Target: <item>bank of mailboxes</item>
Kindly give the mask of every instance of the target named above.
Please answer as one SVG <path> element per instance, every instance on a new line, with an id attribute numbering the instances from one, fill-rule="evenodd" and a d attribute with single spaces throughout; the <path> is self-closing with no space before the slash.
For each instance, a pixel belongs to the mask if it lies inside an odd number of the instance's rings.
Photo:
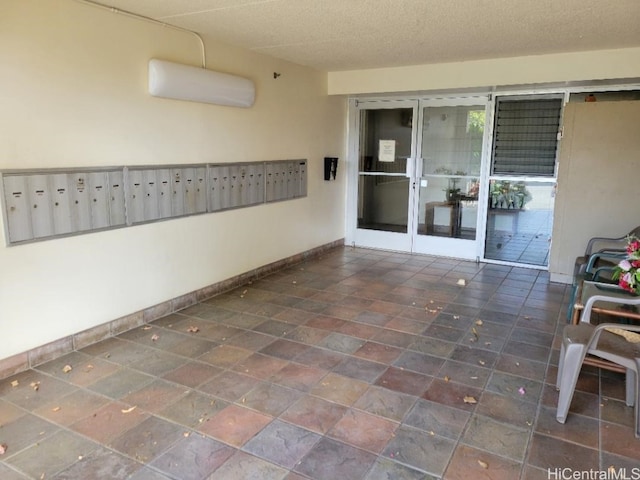
<path id="1" fill-rule="evenodd" d="M 266 187 L 265 189 L 267 202 L 277 201 L 295 198 L 302 196 L 306 196 L 307 173 L 306 172 L 306 160 L 300 160 L 298 161 L 270 162 L 266 166 L 266 172 L 265 179 Z"/>
<path id="2" fill-rule="evenodd" d="M 127 210 L 128 223 L 135 224 L 207 212 L 206 166 L 183 168 L 130 168 L 127 172 L 128 177 Z"/>
<path id="3" fill-rule="evenodd" d="M 9 172 L 2 175 L 5 222 L 8 243 L 12 244 L 52 237 L 126 226 L 184 216 L 251 206 L 263 203 L 298 198 L 307 195 L 306 160 L 230 164 L 119 168 L 81 171 Z"/>
<path id="4" fill-rule="evenodd" d="M 124 193 L 123 170 L 105 171 L 35 174 L 9 174 L 3 176 L 6 221 L 9 243 L 80 232 L 122 226 L 126 224 Z"/>
<path id="5" fill-rule="evenodd" d="M 210 211 L 214 212 L 227 209 L 243 207 L 264 203 L 265 199 L 264 186 L 264 179 L 265 163 L 253 163 L 252 164 L 212 165 L 209 168 Z"/>

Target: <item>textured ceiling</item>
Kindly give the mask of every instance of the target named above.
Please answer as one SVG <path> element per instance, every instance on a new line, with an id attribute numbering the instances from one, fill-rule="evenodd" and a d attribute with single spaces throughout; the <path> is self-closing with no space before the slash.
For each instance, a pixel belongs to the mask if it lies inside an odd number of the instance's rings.
<path id="1" fill-rule="evenodd" d="M 224 42 L 325 71 L 331 71 L 412 65 L 503 57 L 634 47 L 640 46 L 640 0 L 427 0 L 98 0 L 103 4 L 188 29 Z"/>

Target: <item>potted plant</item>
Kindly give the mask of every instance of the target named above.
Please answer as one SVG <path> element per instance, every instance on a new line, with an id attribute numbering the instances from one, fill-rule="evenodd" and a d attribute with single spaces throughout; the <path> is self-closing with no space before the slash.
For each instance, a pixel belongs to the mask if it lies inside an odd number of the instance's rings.
<path id="1" fill-rule="evenodd" d="M 524 182 L 514 182 L 498 180 L 492 180 L 490 183 L 490 208 L 495 209 L 522 209 L 527 202 L 531 200 L 531 195 Z"/>

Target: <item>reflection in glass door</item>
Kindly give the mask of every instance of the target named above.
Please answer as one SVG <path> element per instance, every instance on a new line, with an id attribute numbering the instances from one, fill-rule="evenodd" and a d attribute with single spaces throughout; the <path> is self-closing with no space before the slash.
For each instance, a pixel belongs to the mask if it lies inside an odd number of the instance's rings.
<path id="1" fill-rule="evenodd" d="M 485 251 L 485 259 L 539 266 L 548 266 L 553 219 L 555 190 L 555 182 L 548 179 L 513 177 L 492 177 L 489 182 L 489 202 Z"/>
<path id="2" fill-rule="evenodd" d="M 476 242 L 479 218 L 479 200 L 481 193 L 483 146 L 487 98 L 426 101 L 422 116 L 419 156 L 422 160 L 419 177 L 419 194 L 417 200 L 417 234 L 414 244 L 414 251 L 463 258 L 476 259 L 480 253 Z"/>

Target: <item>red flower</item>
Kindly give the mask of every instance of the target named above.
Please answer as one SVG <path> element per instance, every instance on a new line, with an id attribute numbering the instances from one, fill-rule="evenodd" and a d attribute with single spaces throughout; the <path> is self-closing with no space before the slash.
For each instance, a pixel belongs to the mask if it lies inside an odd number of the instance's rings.
<path id="1" fill-rule="evenodd" d="M 629 243 L 627 247 L 627 253 L 632 254 L 637 251 L 640 250 L 640 241 L 636 240 Z"/>
<path id="2" fill-rule="evenodd" d="M 621 278 L 620 277 L 619 283 L 620 287 L 630 292 L 634 292 L 634 291 L 626 281 Z"/>

